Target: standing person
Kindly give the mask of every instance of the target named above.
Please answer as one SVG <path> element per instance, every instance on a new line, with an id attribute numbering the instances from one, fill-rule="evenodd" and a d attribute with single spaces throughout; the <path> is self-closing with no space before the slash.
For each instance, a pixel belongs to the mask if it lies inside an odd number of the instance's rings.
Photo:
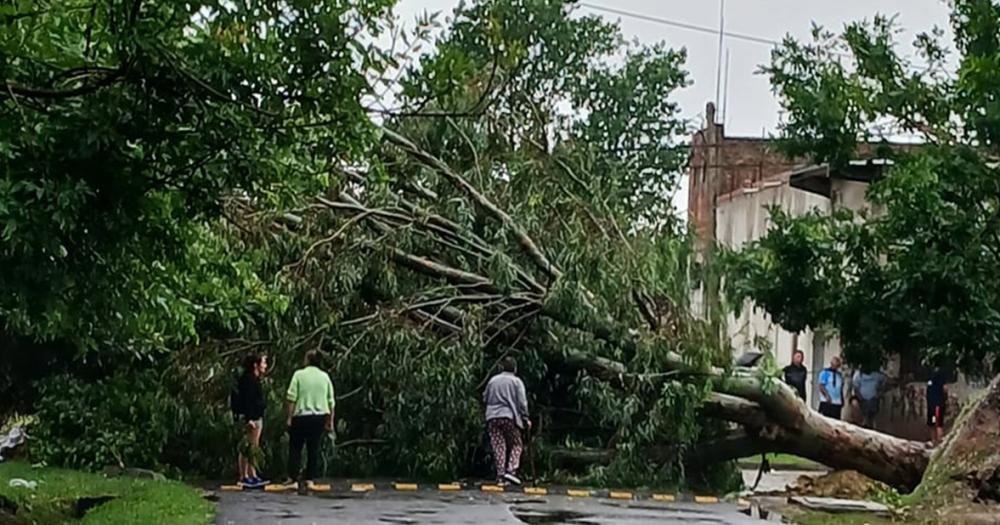
<path id="1" fill-rule="evenodd" d="M 306 353 L 305 366 L 294 373 L 286 394 L 286 423 L 289 434 L 288 474 L 291 482 L 300 482 L 302 446 L 307 448 L 307 465 L 304 479 L 306 488 L 311 489 L 318 474 L 320 444 L 324 433 L 333 431 L 335 401 L 333 384 L 328 374 L 320 368 L 322 357 L 319 351 L 313 350 Z"/>
<path id="2" fill-rule="evenodd" d="M 848 401 L 848 404 L 845 411 L 842 415 L 842 420 L 855 425 L 861 426 L 864 422 L 864 418 L 862 406 L 862 402 L 857 395 L 851 395 Z"/>
<path id="3" fill-rule="evenodd" d="M 800 399 L 806 402 L 806 380 L 808 372 L 806 368 L 803 364 L 804 358 L 804 353 L 800 350 L 796 349 L 792 355 L 792 363 L 783 369 L 784 377 L 784 381 L 789 385 L 795 389 Z"/>
<path id="4" fill-rule="evenodd" d="M 852 379 L 852 385 L 855 396 L 859 399 L 862 416 L 862 424 L 865 428 L 874 429 L 875 425 L 875 419 L 879 410 L 880 397 L 887 378 L 879 371 L 867 372 L 860 369 L 854 372 Z"/>
<path id="5" fill-rule="evenodd" d="M 936 366 L 927 385 L 926 391 L 927 407 L 927 424 L 931 429 L 931 437 L 934 445 L 940 444 L 943 436 L 945 421 L 945 410 L 947 403 L 948 396 L 947 387 L 947 376 L 940 366 Z"/>
<path id="6" fill-rule="evenodd" d="M 521 484 L 521 480 L 517 477 L 523 446 L 522 430 L 526 431 L 531 429 L 525 387 L 521 379 L 516 374 L 517 369 L 515 358 L 508 356 L 502 359 L 499 366 L 500 372 L 489 381 L 484 392 L 485 412 L 486 423 L 493 453 L 498 484 L 503 485 L 507 483 Z"/>
<path id="7" fill-rule="evenodd" d="M 843 394 L 844 380 L 840 369 L 842 365 L 842 359 L 838 356 L 834 356 L 831 360 L 830 366 L 822 371 L 819 376 L 819 388 L 821 400 L 819 407 L 820 413 L 827 417 L 840 420 L 843 406 Z"/>
<path id="8" fill-rule="evenodd" d="M 238 460 L 239 484 L 249 488 L 256 488 L 266 485 L 267 481 L 261 479 L 256 472 L 256 458 L 259 454 L 259 446 L 266 402 L 261 382 L 262 376 L 266 373 L 268 365 L 267 356 L 262 354 L 255 354 L 247 357 L 244 361 L 244 370 L 230 399 L 231 407 L 243 434 L 238 449 Z"/>

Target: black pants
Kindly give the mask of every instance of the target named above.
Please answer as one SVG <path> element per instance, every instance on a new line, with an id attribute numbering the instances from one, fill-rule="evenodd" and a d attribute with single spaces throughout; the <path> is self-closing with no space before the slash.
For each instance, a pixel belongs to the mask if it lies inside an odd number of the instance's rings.
<path id="1" fill-rule="evenodd" d="M 307 448 L 307 464 L 305 476 L 305 480 L 315 480 L 318 475 L 318 470 L 320 446 L 325 430 L 326 415 L 306 415 L 293 417 L 289 430 L 290 444 L 288 459 L 288 474 L 291 479 L 298 480 L 301 470 L 301 457 L 303 445 Z"/>
<path id="2" fill-rule="evenodd" d="M 825 402 L 821 402 L 819 408 L 819 412 L 826 417 L 839 420 L 841 417 L 842 405 Z"/>

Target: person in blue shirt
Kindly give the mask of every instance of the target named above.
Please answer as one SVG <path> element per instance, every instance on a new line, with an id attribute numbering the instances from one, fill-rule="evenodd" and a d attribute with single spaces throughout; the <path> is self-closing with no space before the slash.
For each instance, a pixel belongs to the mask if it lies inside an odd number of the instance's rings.
<path id="1" fill-rule="evenodd" d="M 880 403 L 880 399 L 886 384 L 886 376 L 881 372 L 877 370 L 862 370 L 860 369 L 855 371 L 852 381 L 854 395 L 858 397 L 863 417 L 863 421 L 862 425 L 866 428 L 875 429 L 875 420 L 879 411 Z"/>
<path id="2" fill-rule="evenodd" d="M 820 413 L 827 417 L 840 420 L 843 406 L 843 398 L 844 380 L 843 375 L 840 371 L 843 362 L 839 356 L 834 356 L 831 360 L 830 366 L 826 368 L 820 373 L 818 381 L 821 401 L 819 407 Z"/>

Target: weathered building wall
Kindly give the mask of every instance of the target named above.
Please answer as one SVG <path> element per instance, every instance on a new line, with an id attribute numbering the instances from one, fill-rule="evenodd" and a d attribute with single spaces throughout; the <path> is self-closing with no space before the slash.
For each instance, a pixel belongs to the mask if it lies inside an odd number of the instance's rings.
<path id="1" fill-rule="evenodd" d="M 689 223 L 704 246 L 710 245 L 715 237 L 715 198 L 764 180 L 775 174 L 782 173 L 804 162 L 790 160 L 778 152 L 769 139 L 725 137 L 723 125 L 715 123 L 715 109 L 713 104 L 709 103 L 706 110 L 707 127 L 695 133 L 692 139 L 692 151 L 689 160 L 689 186 L 688 207 Z"/>
<path id="2" fill-rule="evenodd" d="M 689 221 L 703 248 L 717 244 L 731 248 L 738 248 L 765 235 L 770 226 L 768 207 L 776 206 L 796 216 L 815 210 L 826 213 L 845 208 L 870 217 L 881 213 L 865 198 L 869 182 L 850 178 L 858 173 L 833 176 L 823 167 L 808 167 L 806 162 L 782 157 L 768 140 L 726 137 L 722 125 L 714 123 L 714 107 L 707 110 L 708 125 L 693 136 L 689 173 Z M 780 367 L 788 363 L 795 348 L 802 350 L 810 373 L 807 385 L 810 405 L 818 406 L 818 389 L 815 384 L 819 374 L 832 357 L 841 353 L 841 345 L 836 333 L 806 331 L 794 335 L 775 325 L 764 311 L 747 302 L 739 315 L 729 315 L 727 330 L 735 355 L 752 350 L 769 349 Z M 876 428 L 913 439 L 925 439 L 928 435 L 925 420 L 926 413 L 925 378 L 902 370 L 897 357 L 886 367 L 885 372 L 898 385 L 884 393 Z M 957 415 L 959 406 L 977 386 L 961 378 L 951 388 L 949 418 Z M 791 176 L 804 173 L 815 180 L 822 191 L 807 191 L 791 185 Z M 873 157 L 874 148 L 867 145 L 859 145 L 858 157 Z M 844 370 L 846 381 L 845 401 L 850 398 L 850 370 Z M 870 175 L 882 169 L 868 166 L 859 169 Z M 695 305 L 700 308 L 700 299 L 696 296 Z M 845 417 L 850 415 L 847 407 Z"/>
<path id="3" fill-rule="evenodd" d="M 830 212 L 830 199 L 793 188 L 788 184 L 788 172 L 776 174 L 767 179 L 718 197 L 716 201 L 715 226 L 715 239 L 719 244 L 732 248 L 738 248 L 765 235 L 771 225 L 768 208 L 776 206 L 797 216 L 815 210 Z M 797 348 L 803 351 L 806 366 L 811 371 L 807 384 L 807 392 L 813 392 L 814 380 L 830 357 L 839 353 L 840 347 L 836 338 L 817 338 L 810 329 L 795 335 L 774 324 L 765 312 L 748 301 L 742 307 L 739 315 L 730 315 L 727 325 L 728 334 L 735 353 L 740 354 L 744 352 L 766 348 L 770 350 L 776 361 L 783 366 L 791 361 L 793 350 Z M 814 406 L 818 406 L 816 394 L 809 394 L 809 400 Z"/>

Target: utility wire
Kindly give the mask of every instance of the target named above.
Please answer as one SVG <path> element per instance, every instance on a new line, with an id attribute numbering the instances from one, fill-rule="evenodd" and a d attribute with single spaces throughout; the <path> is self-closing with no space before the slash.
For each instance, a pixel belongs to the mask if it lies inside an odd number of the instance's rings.
<path id="1" fill-rule="evenodd" d="M 618 15 L 679 28 L 718 36 L 720 33 L 719 29 L 682 22 L 609 7 L 585 2 L 576 3 L 581 6 L 592 10 L 605 12 Z M 726 31 L 722 31 L 723 35 L 734 39 L 768 45 L 781 45 L 780 41 L 756 36 Z"/>
<path id="2" fill-rule="evenodd" d="M 719 28 L 701 26 L 624 10 L 586 2 L 576 2 L 579 6 L 593 10 L 660 24 L 703 33 L 715 36 L 720 36 Z M 754 43 L 772 46 L 778 46 L 783 45 L 780 41 L 757 36 L 721 30 L 721 34 L 727 37 Z M 929 65 L 917 63 L 907 63 L 906 68 L 914 72 L 924 72 L 930 69 Z M 848 53 L 835 52 L 834 55 L 850 58 L 854 56 Z"/>

